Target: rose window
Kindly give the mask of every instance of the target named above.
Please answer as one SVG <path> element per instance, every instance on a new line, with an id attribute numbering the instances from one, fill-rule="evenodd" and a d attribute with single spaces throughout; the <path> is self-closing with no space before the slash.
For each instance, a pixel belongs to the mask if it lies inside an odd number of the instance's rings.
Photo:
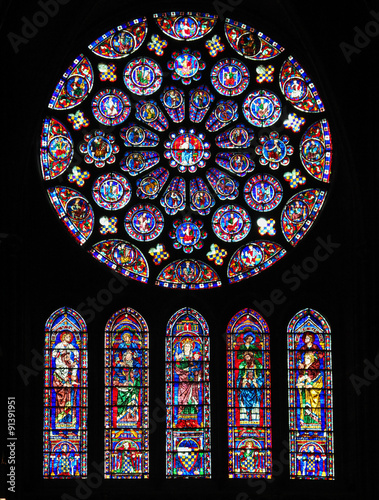
<path id="1" fill-rule="evenodd" d="M 68 67 L 62 69 L 62 77 L 53 91 L 42 127 L 40 157 L 42 174 L 49 198 L 60 219 L 77 242 L 97 260 L 131 279 L 170 288 L 197 289 L 218 287 L 255 276 L 285 256 L 308 232 L 325 202 L 330 179 L 332 148 L 329 126 L 322 100 L 306 71 L 281 45 L 253 27 L 228 19 L 222 20 L 211 14 L 170 12 L 133 20 L 112 29 L 88 45 Z"/>

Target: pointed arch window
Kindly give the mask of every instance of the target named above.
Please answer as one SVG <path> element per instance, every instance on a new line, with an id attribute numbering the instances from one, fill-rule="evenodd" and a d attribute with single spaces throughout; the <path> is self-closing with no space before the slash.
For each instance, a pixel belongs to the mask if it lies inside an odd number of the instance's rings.
<path id="1" fill-rule="evenodd" d="M 125 308 L 114 314 L 108 321 L 105 331 L 105 461 L 104 478 L 136 479 L 147 478 L 149 473 L 149 442 L 148 387 L 149 333 L 147 324 L 142 316 L 136 311 L 130 308 Z"/>
<path id="2" fill-rule="evenodd" d="M 237 313 L 230 321 L 227 328 L 227 386 L 228 416 L 228 444 L 229 452 L 228 469 L 230 478 L 246 478 L 259 477 L 270 478 L 272 466 L 271 407 L 270 345 L 269 329 L 264 319 L 256 311 L 247 308 Z"/>
<path id="3" fill-rule="evenodd" d="M 332 371 L 331 330 L 326 320 L 317 311 L 307 308 L 297 313 L 289 323 L 287 332 L 288 358 L 289 414 L 290 438 L 290 478 L 317 479 L 334 479 L 333 411 L 332 394 Z"/>
<path id="4" fill-rule="evenodd" d="M 196 310 L 189 308 L 183 308 L 173 315 L 168 323 L 166 337 L 166 402 L 167 408 L 166 453 L 166 478 L 185 477 L 194 477 L 209 478 L 211 473 L 210 442 L 210 398 L 209 375 L 209 329 L 205 320 Z"/>
<path id="5" fill-rule="evenodd" d="M 46 322 L 45 331 L 45 379 L 44 410 L 43 478 L 62 478 L 85 477 L 87 473 L 87 330 L 85 322 L 76 311 L 67 307 L 63 307 L 55 311 Z"/>

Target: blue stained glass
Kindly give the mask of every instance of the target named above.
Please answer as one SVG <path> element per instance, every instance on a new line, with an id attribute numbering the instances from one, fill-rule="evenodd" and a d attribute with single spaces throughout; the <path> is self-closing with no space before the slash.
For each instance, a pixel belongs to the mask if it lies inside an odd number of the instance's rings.
<path id="1" fill-rule="evenodd" d="M 86 477 L 87 469 L 87 332 L 85 323 L 79 314 L 71 308 L 63 307 L 54 312 L 49 318 L 45 327 L 45 382 L 44 417 L 43 477 L 51 479 L 62 478 Z"/>
<path id="2" fill-rule="evenodd" d="M 180 477 L 209 478 L 211 473 L 210 454 L 210 399 L 209 376 L 209 333 L 207 324 L 202 316 L 195 310 L 188 308 L 183 308 L 173 315 L 168 324 L 166 336 L 166 402 L 167 408 L 166 429 L 166 474 L 167 478 Z"/>
<path id="3" fill-rule="evenodd" d="M 295 315 L 289 323 L 287 333 L 288 359 L 289 416 L 290 438 L 290 478 L 315 479 L 334 479 L 333 404 L 331 336 L 330 327 L 324 318 L 316 311 L 312 309 L 304 309 Z"/>
<path id="4" fill-rule="evenodd" d="M 228 441 L 229 457 L 228 464 L 229 478 L 255 478 L 262 477 L 268 479 L 272 477 L 271 398 L 270 355 L 269 329 L 265 321 L 257 312 L 250 309 L 244 309 L 234 315 L 227 327 L 227 393 L 228 415 Z"/>
<path id="5" fill-rule="evenodd" d="M 254 276 L 279 260 L 304 237 L 320 213 L 326 197 L 331 173 L 331 132 L 320 96 L 304 69 L 293 57 L 282 54 L 284 48 L 258 30 L 241 22 L 199 12 L 173 11 L 130 20 L 105 33 L 89 45 L 90 52 L 80 54 L 62 75 L 49 101 L 49 111 L 43 121 L 40 148 L 41 171 L 50 199 L 66 228 L 90 254 L 113 269 L 138 281 L 169 287 L 192 287 L 197 289 L 230 284 Z M 200 271 L 185 276 L 181 274 L 182 257 L 168 247 L 174 221 L 170 218 L 186 210 L 185 215 L 194 221 L 201 217 L 206 239 L 200 248 L 201 237 L 192 245 L 195 264 L 185 260 L 183 264 Z M 223 228 L 226 219 L 211 221 L 223 203 L 240 205 L 250 222 L 250 241 L 237 249 L 235 244 L 246 235 L 248 224 L 244 222 L 244 230 L 229 238 Z M 162 217 L 150 233 L 141 233 L 128 218 L 133 207 L 146 202 L 161 212 Z M 108 250 L 115 245 L 100 242 L 100 235 L 117 235 L 117 243 L 130 236 L 138 242 L 138 247 L 122 242 L 124 249 L 137 257 L 134 265 L 122 257 L 121 266 Z M 76 150 L 83 157 L 84 167 L 73 164 Z M 144 243 L 156 237 L 152 254 Z M 75 185 L 75 192 L 65 187 L 65 181 Z M 162 262 L 161 255 L 166 260 L 164 269 L 158 267 Z M 267 131 L 269 126 L 286 132 Z M 148 273 L 148 260 L 154 264 Z M 67 205 L 64 199 L 65 195 L 71 197 Z M 221 247 L 217 238 L 224 237 Z M 177 237 L 172 245 L 180 245 Z M 258 252 L 263 256 L 257 264 Z M 92 186 L 92 201 L 88 196 Z"/>
<path id="6" fill-rule="evenodd" d="M 125 308 L 114 314 L 107 323 L 105 331 L 105 451 L 104 478 L 134 479 L 147 478 L 149 474 L 148 392 L 149 386 L 148 370 L 149 362 L 149 334 L 147 324 L 140 314 L 131 308 Z"/>

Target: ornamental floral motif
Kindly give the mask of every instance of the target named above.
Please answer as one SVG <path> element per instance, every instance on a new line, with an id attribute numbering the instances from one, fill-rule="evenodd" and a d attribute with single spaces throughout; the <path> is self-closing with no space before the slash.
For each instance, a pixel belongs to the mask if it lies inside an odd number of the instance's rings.
<path id="1" fill-rule="evenodd" d="M 68 181 L 72 183 L 75 183 L 80 187 L 84 186 L 85 182 L 90 176 L 89 172 L 87 171 L 82 171 L 80 167 L 75 165 L 72 169 L 72 173 L 68 174 Z"/>
<path id="2" fill-rule="evenodd" d="M 291 160 L 287 157 L 292 155 L 294 151 L 293 147 L 289 145 L 289 136 L 284 135 L 279 138 L 279 134 L 276 132 L 271 132 L 268 136 L 264 135 L 259 138 L 259 142 L 263 145 L 255 147 L 255 153 L 262 156 L 259 160 L 261 165 L 268 165 L 273 170 L 278 169 L 280 165 L 287 166 Z"/>
<path id="3" fill-rule="evenodd" d="M 202 77 L 200 72 L 204 70 L 206 66 L 205 62 L 201 60 L 201 54 L 197 51 L 191 52 L 190 48 L 184 48 L 181 53 L 175 51 L 172 55 L 172 60 L 169 61 L 167 65 L 172 72 L 172 78 L 175 80 L 181 80 L 183 84 L 189 85 L 192 80 L 197 81 Z"/>
<path id="4" fill-rule="evenodd" d="M 218 247 L 220 246 L 212 242 L 210 249 L 211 250 L 207 253 L 207 257 L 210 261 L 214 261 L 215 265 L 223 265 L 224 261 L 224 259 L 227 255 L 228 253 L 225 249 Z"/>
<path id="5" fill-rule="evenodd" d="M 290 172 L 286 172 L 283 174 L 283 178 L 289 183 L 290 188 L 295 189 L 300 185 L 302 185 L 306 183 L 306 179 L 303 175 L 302 177 L 300 170 L 296 169 L 294 169 Z"/>
<path id="6" fill-rule="evenodd" d="M 69 123 L 71 123 L 72 126 L 74 130 L 79 130 L 82 128 L 89 127 L 90 123 L 89 119 L 85 117 L 84 113 L 80 110 L 78 110 L 74 113 L 68 114 L 67 119 Z"/>
<path id="7" fill-rule="evenodd" d="M 159 265 L 163 260 L 167 260 L 170 256 L 168 252 L 166 250 L 164 245 L 159 243 L 156 246 L 149 249 L 149 253 L 152 257 L 154 264 Z"/>
<path id="8" fill-rule="evenodd" d="M 118 220 L 117 217 L 110 217 L 102 216 L 99 221 L 101 226 L 99 230 L 101 234 L 106 234 L 108 233 L 113 234 L 117 233 L 117 224 Z"/>
<path id="9" fill-rule="evenodd" d="M 115 82 L 117 80 L 117 76 L 116 72 L 117 68 L 115 64 L 111 64 L 99 63 L 98 65 L 99 75 L 99 79 L 104 82 L 105 81 Z"/>
<path id="10" fill-rule="evenodd" d="M 283 124 L 286 129 L 290 129 L 294 132 L 299 132 L 301 127 L 305 122 L 305 118 L 297 116 L 296 113 L 288 113 L 288 119 L 284 120 Z"/>
<path id="11" fill-rule="evenodd" d="M 166 40 L 160 38 L 160 36 L 156 34 L 151 35 L 151 40 L 147 45 L 148 50 L 155 52 L 156 55 L 161 56 L 164 54 L 164 50 L 167 46 L 168 44 Z"/>
<path id="12" fill-rule="evenodd" d="M 115 162 L 115 154 L 119 152 L 119 146 L 115 142 L 115 137 L 100 130 L 96 130 L 92 133 L 84 135 L 84 143 L 80 144 L 79 149 L 81 153 L 85 154 L 84 161 L 89 164 L 94 163 L 97 168 L 101 168 L 105 166 L 105 164 L 111 164 Z"/>
<path id="13" fill-rule="evenodd" d="M 218 35 L 214 35 L 213 37 L 205 42 L 205 46 L 209 51 L 210 56 L 212 57 L 216 57 L 219 52 L 221 53 L 225 50 L 225 46 L 221 41 L 221 37 Z"/>
<path id="14" fill-rule="evenodd" d="M 259 83 L 267 82 L 270 83 L 274 81 L 274 73 L 275 69 L 274 66 L 270 65 L 266 66 L 260 65 L 256 68 L 257 77 L 256 75 L 256 81 Z"/>
<path id="15" fill-rule="evenodd" d="M 178 249 L 182 248 L 185 253 L 191 253 L 195 247 L 195 249 L 201 249 L 203 246 L 203 241 L 201 241 L 207 237 L 207 232 L 202 231 L 203 223 L 200 221 L 192 221 L 192 217 L 188 216 L 183 218 L 183 220 L 175 220 L 173 224 L 174 230 L 169 233 L 170 238 L 175 240 L 173 244 L 174 248 Z"/>
<path id="16" fill-rule="evenodd" d="M 271 218 L 270 219 L 260 218 L 257 220 L 258 230 L 259 234 L 263 236 L 267 234 L 267 235 L 274 236 L 276 233 L 275 224 L 275 220 Z"/>

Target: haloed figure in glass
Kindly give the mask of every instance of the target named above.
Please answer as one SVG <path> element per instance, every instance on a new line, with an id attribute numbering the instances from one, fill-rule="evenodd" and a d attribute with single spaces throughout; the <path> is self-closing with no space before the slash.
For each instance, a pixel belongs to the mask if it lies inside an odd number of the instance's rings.
<path id="1" fill-rule="evenodd" d="M 71 477 L 78 473 L 78 466 L 79 458 L 78 454 L 73 454 L 74 450 L 66 443 L 61 445 L 60 449 L 58 448 L 59 453 L 56 453 L 54 460 L 53 470 L 54 470 L 57 476 L 62 476 Z"/>
<path id="2" fill-rule="evenodd" d="M 129 474 L 134 474 L 140 471 L 140 468 L 138 464 L 138 459 L 139 453 L 135 448 L 135 444 L 129 441 L 123 441 L 118 444 L 116 451 L 114 469 L 114 473 Z"/>
<path id="3" fill-rule="evenodd" d="M 56 396 L 56 412 L 55 423 L 57 427 L 74 427 L 76 423 L 76 417 L 75 413 L 77 388 L 79 384 L 78 381 L 78 369 L 79 353 L 73 344 L 73 334 L 67 330 L 60 333 L 60 342 L 55 345 L 52 354 L 53 359 L 55 359 L 55 369 L 53 375 L 53 385 Z"/>
<path id="4" fill-rule="evenodd" d="M 300 416 L 300 423 L 303 428 L 321 429 L 321 418 L 320 393 L 323 387 L 323 378 L 320 369 L 320 363 L 313 351 L 305 351 L 303 359 L 298 366 L 299 370 L 299 374 L 296 385 L 299 391 L 301 411 Z"/>
<path id="5" fill-rule="evenodd" d="M 175 354 L 175 372 L 178 383 L 177 401 L 178 405 L 177 423 L 177 427 L 188 426 L 198 426 L 197 421 L 199 399 L 199 394 L 202 366 L 200 359 L 200 352 L 193 350 L 193 339 L 187 338 L 182 341 L 182 351 Z"/>
<path id="6" fill-rule="evenodd" d="M 239 371 L 237 381 L 237 386 L 239 391 L 240 419 L 241 423 L 246 423 L 259 425 L 260 419 L 260 405 L 262 392 L 262 388 L 264 381 L 262 373 L 262 365 L 256 361 L 253 353 L 249 351 L 245 351 L 243 355 L 243 360 L 239 366 Z"/>
<path id="7" fill-rule="evenodd" d="M 247 440 L 241 448 L 239 455 L 240 465 L 242 471 L 247 473 L 261 469 L 262 465 L 261 454 L 255 444 L 252 440 Z"/>
<path id="8" fill-rule="evenodd" d="M 138 421 L 138 409 L 139 395 L 141 384 L 141 374 L 140 370 L 141 366 L 139 362 L 133 358 L 133 349 L 128 349 L 118 354 L 118 360 L 114 372 L 114 386 L 117 391 L 117 424 L 119 424 Z"/>

